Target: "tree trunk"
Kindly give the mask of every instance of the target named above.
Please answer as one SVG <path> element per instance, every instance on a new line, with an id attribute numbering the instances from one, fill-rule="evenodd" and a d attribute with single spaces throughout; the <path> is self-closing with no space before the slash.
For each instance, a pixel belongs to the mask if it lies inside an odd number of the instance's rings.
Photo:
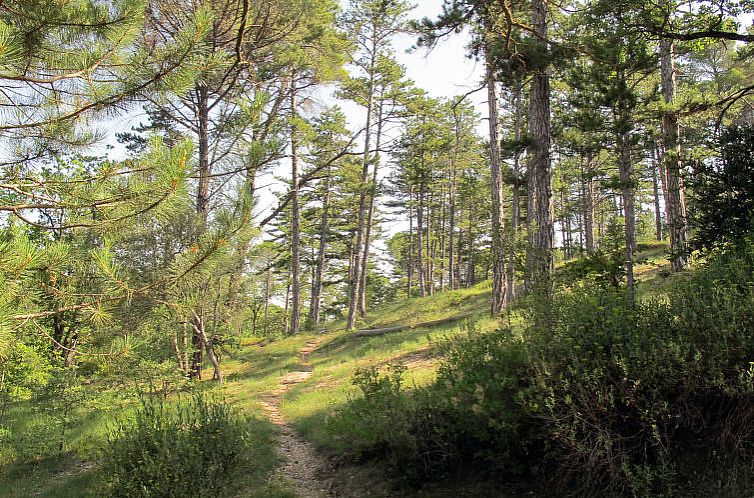
<path id="1" fill-rule="evenodd" d="M 265 291 L 264 314 L 264 325 L 263 329 L 265 337 L 269 336 L 268 335 L 269 313 L 269 304 L 271 296 L 271 274 L 272 270 L 271 267 L 268 267 L 266 272 L 265 285 Z"/>
<path id="2" fill-rule="evenodd" d="M 527 167 L 529 176 L 529 195 L 536 199 L 532 204 L 533 212 L 529 212 L 531 232 L 527 254 L 527 271 L 529 275 L 529 285 L 533 291 L 551 295 L 551 274 L 553 266 L 553 255 L 552 251 L 554 235 L 550 143 L 550 85 L 547 65 L 534 68 L 531 80 L 529 116 L 529 137 L 531 142 Z M 532 26 L 540 37 L 547 38 L 547 9 L 545 0 L 534 0 L 532 4 Z M 543 41 L 538 41 L 543 50 L 547 49 Z"/>
<path id="3" fill-rule="evenodd" d="M 633 178 L 633 171 L 631 155 L 630 130 L 630 109 L 626 100 L 619 102 L 619 113 L 618 134 L 616 138 L 616 142 L 619 149 L 619 171 L 621 183 L 621 196 L 623 205 L 625 233 L 625 265 L 627 286 L 630 300 L 633 299 L 635 285 L 634 280 L 634 264 L 633 255 L 636 244 Z"/>
<path id="4" fill-rule="evenodd" d="M 376 200 L 378 179 L 379 159 L 379 150 L 381 145 L 382 131 L 383 127 L 382 104 L 380 103 L 377 114 L 377 125 L 375 141 L 375 147 L 377 151 L 373 160 L 374 164 L 373 169 L 372 182 L 369 189 L 369 203 L 365 231 L 363 254 L 360 269 L 360 274 L 358 312 L 361 317 L 366 316 L 366 283 L 368 271 L 369 248 L 371 241 L 371 236 Z"/>
<path id="5" fill-rule="evenodd" d="M 432 192 L 428 187 L 427 192 L 428 199 L 427 200 L 426 225 L 426 249 L 425 258 L 426 264 L 425 277 L 425 281 L 427 288 L 426 293 L 431 296 L 433 294 L 434 280 L 434 275 L 433 260 L 434 256 L 433 251 L 434 238 L 432 232 L 433 211 Z"/>
<path id="6" fill-rule="evenodd" d="M 467 271 L 466 288 L 470 288 L 476 283 L 475 264 L 476 260 L 475 255 L 475 249 L 476 235 L 474 229 L 475 220 L 470 209 L 467 217 L 469 225 L 467 241 Z"/>
<path id="7" fill-rule="evenodd" d="M 652 148 L 652 152 L 653 160 L 651 164 L 652 170 L 652 181 L 654 205 L 655 221 L 656 241 L 663 241 L 662 219 L 660 203 L 658 173 L 658 159 L 655 153 L 656 148 Z"/>
<path id="8" fill-rule="evenodd" d="M 520 217 L 521 187 L 520 183 L 521 169 L 521 154 L 517 145 L 521 141 L 522 128 L 523 101 L 522 96 L 523 88 L 519 88 L 516 92 L 513 103 L 514 109 L 514 135 L 517 146 L 513 158 L 513 175 L 514 177 L 512 189 L 511 218 L 511 238 L 509 242 L 509 256 L 507 272 L 507 299 L 509 303 L 516 299 L 516 284 L 515 280 L 516 270 L 516 260 L 518 248 L 518 241 L 520 225 Z"/>
<path id="9" fill-rule="evenodd" d="M 199 179 L 196 202 L 196 210 L 200 215 L 203 223 L 206 224 L 209 210 L 209 185 L 210 179 L 209 142 L 209 117 L 207 88 L 203 83 L 196 86 L 197 102 L 198 134 L 198 145 Z"/>
<path id="10" fill-rule="evenodd" d="M 594 237 L 595 233 L 594 226 L 595 219 L 594 184 L 594 178 L 593 157 L 587 156 L 581 160 L 585 162 L 585 169 L 582 165 L 582 185 L 583 207 L 584 241 L 587 254 L 593 254 L 595 247 Z"/>
<path id="11" fill-rule="evenodd" d="M 420 293 L 420 297 L 426 297 L 426 279 L 424 267 L 424 259 L 423 254 L 424 250 L 423 245 L 423 208 L 424 210 L 423 201 L 424 195 L 421 189 L 418 195 L 419 199 L 417 210 L 417 238 L 418 254 L 417 260 L 418 282 Z"/>
<path id="12" fill-rule="evenodd" d="M 491 307 L 490 311 L 492 316 L 498 316 L 502 314 L 507 302 L 505 265 L 504 226 L 504 204 L 502 173 L 501 169 L 500 144 L 498 133 L 499 120 L 498 113 L 498 101 L 493 62 L 490 54 L 487 54 L 487 79 L 489 139 L 490 145 L 489 155 L 491 178 L 492 215 L 491 226 L 492 287 Z"/>
<path id="13" fill-rule="evenodd" d="M 291 288 L 290 275 L 289 271 L 289 278 L 288 282 L 286 286 L 286 292 L 284 308 L 283 324 L 284 330 L 284 335 L 289 335 L 290 325 L 289 316 L 290 304 Z"/>
<path id="14" fill-rule="evenodd" d="M 209 360 L 213 367 L 214 372 L 213 379 L 221 383 L 224 382 L 224 377 L 217 358 L 215 354 L 213 346 L 211 342 L 208 338 L 205 331 L 205 325 L 206 321 L 202 312 L 194 314 L 194 321 L 191 323 L 194 328 L 194 333 L 199 339 L 199 346 L 205 349 Z"/>
<path id="15" fill-rule="evenodd" d="M 365 133 L 365 142 L 362 163 L 361 185 L 359 199 L 359 205 L 354 264 L 349 290 L 349 306 L 346 325 L 347 330 L 354 329 L 357 316 L 360 291 L 360 259 L 361 249 L 364 245 L 365 233 L 367 185 L 369 178 L 369 173 L 371 142 L 371 133 L 374 104 L 375 82 L 375 69 L 377 53 L 376 40 L 372 40 L 370 67 L 368 74 L 369 82 L 367 101 L 367 111 Z"/>
<path id="16" fill-rule="evenodd" d="M 301 274 L 300 251 L 300 213 L 299 182 L 298 163 L 299 159 L 298 152 L 298 141 L 296 120 L 297 116 L 296 104 L 295 74 L 291 78 L 290 99 L 292 121 L 290 126 L 291 140 L 291 245 L 291 304 L 289 334 L 293 335 L 299 333 L 301 309 Z"/>
<path id="17" fill-rule="evenodd" d="M 322 217 L 319 234 L 319 242 L 316 269 L 313 280 L 312 287 L 311 300 L 309 316 L 312 324 L 316 325 L 320 323 L 320 314 L 321 296 L 323 285 L 323 277 L 324 271 L 327 239 L 327 235 L 329 228 L 329 209 L 332 167 L 328 166 L 326 173 L 324 189 L 322 200 L 323 205 L 322 212 Z"/>
<path id="18" fill-rule="evenodd" d="M 459 231 L 457 240 L 456 271 L 457 271 L 456 278 L 456 288 L 461 288 L 464 283 L 462 276 L 463 255 L 464 237 L 464 232 L 462 227 L 459 227 Z M 463 209 L 459 214 L 459 219 L 463 221 Z"/>
<path id="19" fill-rule="evenodd" d="M 203 315 L 195 313 L 193 318 L 191 320 L 192 330 L 193 328 L 192 339 L 193 353 L 190 374 L 190 378 L 194 380 L 201 380 L 202 378 L 203 357 L 204 345 L 200 335 L 197 331 L 204 327 L 203 320 Z"/>
<path id="20" fill-rule="evenodd" d="M 447 204 L 445 201 L 444 195 L 440 195 L 441 204 L 440 221 L 438 246 L 439 258 L 439 289 L 442 293 L 445 289 L 446 251 L 447 231 Z"/>
<path id="21" fill-rule="evenodd" d="M 662 39 L 660 43 L 661 67 L 661 87 L 666 106 L 662 119 L 665 171 L 667 176 L 667 196 L 665 200 L 667 207 L 668 217 L 667 221 L 670 237 L 670 249 L 671 267 L 673 271 L 681 271 L 687 267 L 687 225 L 681 166 L 681 148 L 679 138 L 679 122 L 677 112 L 672 108 L 675 104 L 676 80 L 674 53 L 674 43 L 670 40 Z"/>
<path id="22" fill-rule="evenodd" d="M 448 286 L 451 291 L 458 288 L 456 276 L 456 257 L 454 253 L 455 249 L 455 215 L 456 207 L 455 203 L 456 187 L 456 171 L 460 147 L 461 117 L 458 113 L 457 108 L 454 107 L 454 144 L 453 155 L 450 166 L 448 190 L 448 222 L 449 226 L 448 231 Z"/>
<path id="23" fill-rule="evenodd" d="M 409 249 L 407 267 L 407 298 L 412 298 L 412 283 L 414 259 L 413 248 L 413 188 L 409 185 L 409 199 L 408 208 L 409 226 L 408 243 Z"/>

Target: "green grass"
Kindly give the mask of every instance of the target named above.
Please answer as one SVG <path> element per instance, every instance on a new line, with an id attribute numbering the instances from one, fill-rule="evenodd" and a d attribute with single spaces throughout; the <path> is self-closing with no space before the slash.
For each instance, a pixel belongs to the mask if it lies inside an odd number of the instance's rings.
<path id="1" fill-rule="evenodd" d="M 106 444 L 107 435 L 117 419 L 128 417 L 136 405 L 134 396 L 117 396 L 111 392 L 99 393 L 107 402 L 99 399 L 95 408 L 90 403 L 71 414 L 71 423 L 65 434 L 65 451 L 58 454 L 60 433 L 51 429 L 52 419 L 37 410 L 31 401 L 17 402 L 10 406 L 3 419 L 3 424 L 15 436 L 0 441 L 0 496 L 14 498 L 38 496 L 56 498 L 102 497 L 103 476 L 99 473 L 97 463 L 100 449 Z M 241 472 L 243 476 L 237 486 L 239 496 L 261 498 L 283 498 L 293 496 L 278 483 L 268 483 L 268 476 L 281 462 L 276 450 L 277 429 L 254 406 L 243 406 L 249 416 L 249 431 L 252 436 L 252 451 L 254 456 Z M 212 389 L 210 382 L 201 386 Z"/>
<path id="2" fill-rule="evenodd" d="M 284 394 L 281 404 L 282 413 L 302 435 L 318 446 L 326 446 L 328 436 L 324 430 L 325 420 L 335 407 L 347 401 L 355 391 L 351 379 L 358 368 L 386 365 L 393 362 L 405 363 L 409 368 L 405 376 L 407 386 L 427 384 L 434 379 L 437 365 L 437 343 L 447 337 L 458 334 L 465 322 L 471 322 L 479 330 L 490 330 L 496 327 L 498 322 L 486 316 L 491 292 L 489 283 L 485 282 L 472 288 L 445 292 L 424 298 L 417 298 L 383 307 L 372 312 L 356 326 L 361 329 L 386 327 L 401 324 L 413 325 L 434 320 L 463 315 L 473 315 L 465 320 L 428 328 L 412 328 L 379 336 L 357 337 L 343 329 L 342 321 L 329 324 L 318 331 L 305 333 L 275 341 L 261 347 L 258 340 L 246 340 L 242 352 L 225 362 L 228 382 L 223 389 L 229 396 L 251 410 L 258 410 L 260 397 L 276 389 L 281 376 L 288 372 L 298 370 L 300 364 L 298 351 L 309 341 L 316 340 L 321 345 L 308 357 L 314 372 L 309 379 L 293 387 Z"/>
<path id="3" fill-rule="evenodd" d="M 278 388 L 281 376 L 300 369 L 299 351 L 310 341 L 315 340 L 321 345 L 307 359 L 313 367 L 313 376 L 284 393 L 281 404 L 282 413 L 301 435 L 320 447 L 328 447 L 328 435 L 325 429 L 327 417 L 357 391 L 351 379 L 358 368 L 400 363 L 409 367 L 404 377 L 407 388 L 428 384 L 434 380 L 439 360 L 436 344 L 459 333 L 466 323 L 483 332 L 499 328 L 500 320 L 488 318 L 490 283 L 484 282 L 472 288 L 438 293 L 432 296 L 401 301 L 372 311 L 356 325 L 360 329 L 416 324 L 456 316 L 470 316 L 463 320 L 429 328 L 416 327 L 379 336 L 357 337 L 345 330 L 342 322 L 331 323 L 309 332 L 273 341 L 263 341 L 257 338 L 243 338 L 241 350 L 222 359 L 227 381 L 222 387 L 210 382 L 202 383 L 201 388 L 217 392 L 240 407 L 253 418 L 252 432 L 256 435 L 254 467 L 246 472 L 249 478 L 238 495 L 261 498 L 281 498 L 293 496 L 283 483 L 271 483 L 267 477 L 280 460 L 274 449 L 276 429 L 267 421 L 261 403 L 262 399 Z M 0 468 L 0 496 L 17 497 L 27 496 L 64 497 L 94 496 L 99 478 L 95 464 L 97 449 L 103 445 L 114 415 L 128 413 L 129 401 L 90 411 L 67 435 L 67 452 L 59 458 L 50 458 L 7 465 Z M 640 245 L 637 255 L 637 295 L 641 299 L 662 294 L 679 275 L 670 275 L 665 243 L 645 242 Z M 19 403 L 12 408 L 7 417 L 20 429 L 34 423 L 36 416 L 28 403 Z M 369 468 L 348 470 L 357 478 L 374 483 L 380 481 L 379 473 Z M 514 325 L 524 319 L 515 308 L 505 319 Z M 435 492 L 426 496 L 442 496 Z"/>

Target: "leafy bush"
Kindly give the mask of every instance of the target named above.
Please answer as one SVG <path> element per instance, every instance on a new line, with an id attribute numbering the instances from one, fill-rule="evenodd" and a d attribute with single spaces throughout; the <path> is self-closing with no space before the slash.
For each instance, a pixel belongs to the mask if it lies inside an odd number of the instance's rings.
<path id="1" fill-rule="evenodd" d="M 620 289 L 584 284 L 560 293 L 551 301 L 545 317 L 535 317 L 521 334 L 507 329 L 487 334 L 471 332 L 463 339 L 447 343 L 443 362 L 436 384 L 406 395 L 395 378 L 361 374 L 357 381 L 368 387 L 360 397 L 339 412 L 330 423 L 341 432 L 341 442 L 353 441 L 359 456 L 387 457 L 393 469 L 420 479 L 435 478 L 459 462 L 493 470 L 498 475 L 523 475 L 534 470 L 538 482 L 556 477 L 574 493 L 586 496 L 675 496 L 686 488 L 709 495 L 739 496 L 754 478 L 754 285 L 754 244 L 750 241 L 735 250 L 719 252 L 691 277 L 677 282 L 669 295 L 638 303 L 629 302 Z"/>
<path id="2" fill-rule="evenodd" d="M 103 475 L 107 478 L 108 493 L 115 497 L 209 497 L 224 496 L 224 492 L 234 479 L 248 456 L 251 440 L 247 420 L 243 419 L 232 406 L 222 401 L 212 400 L 196 394 L 190 401 L 171 406 L 161 398 L 144 398 L 132 419 L 121 421 L 111 433 L 103 461 Z"/>
<path id="3" fill-rule="evenodd" d="M 619 292 L 597 291 L 584 288 L 560 297 L 555 303 L 553 324 L 545 330 L 534 332 L 537 349 L 534 365 L 544 403 L 543 420 L 562 453 L 562 468 L 578 474 L 591 490 L 605 485 L 610 492 L 629 492 L 635 495 L 654 496 L 673 494 L 678 482 L 679 463 L 692 446 L 710 466 L 721 459 L 750 458 L 754 433 L 753 386 L 748 377 L 754 352 L 754 249 L 750 243 L 744 251 L 719 255 L 690 279 L 679 283 L 667 298 L 632 305 Z"/>
<path id="4" fill-rule="evenodd" d="M 446 433 L 451 434 L 442 423 L 455 419 L 443 411 L 448 405 L 441 405 L 442 400 L 436 398 L 434 389 L 415 389 L 408 394 L 402 390 L 405 367 L 398 365 L 389 365 L 385 371 L 374 368 L 359 369 L 354 376 L 353 384 L 360 388 L 361 396 L 353 399 L 328 420 L 328 431 L 331 435 L 331 443 L 336 452 L 358 461 L 379 457 L 384 464 L 407 482 L 412 482 L 441 474 L 453 462 L 456 452 L 447 441 Z"/>

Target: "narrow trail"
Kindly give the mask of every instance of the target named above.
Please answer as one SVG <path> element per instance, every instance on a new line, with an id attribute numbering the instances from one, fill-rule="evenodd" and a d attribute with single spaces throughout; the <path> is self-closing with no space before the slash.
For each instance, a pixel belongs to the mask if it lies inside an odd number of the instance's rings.
<path id="1" fill-rule="evenodd" d="M 270 420 L 280 428 L 280 452 L 287 461 L 277 469 L 274 478 L 286 481 L 299 498 L 323 498 L 332 496 L 331 490 L 332 482 L 331 478 L 332 468 L 328 461 L 319 455 L 311 444 L 299 437 L 282 416 L 280 405 L 283 396 L 291 387 L 308 379 L 312 374 L 313 368 L 309 361 L 309 356 L 319 345 L 319 340 L 311 340 L 299 351 L 300 361 L 298 371 L 288 373 L 281 378 L 279 387 L 264 399 L 262 403 L 269 415 Z"/>

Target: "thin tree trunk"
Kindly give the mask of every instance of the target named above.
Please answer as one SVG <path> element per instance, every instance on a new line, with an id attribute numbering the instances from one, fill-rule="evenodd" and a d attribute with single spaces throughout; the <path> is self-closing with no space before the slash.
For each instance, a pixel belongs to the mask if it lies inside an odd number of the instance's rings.
<path id="1" fill-rule="evenodd" d="M 516 143 L 516 148 L 513 158 L 513 175 L 514 177 L 512 189 L 511 218 L 511 239 L 509 242 L 509 256 L 507 272 L 507 298 L 509 303 L 516 299 L 516 284 L 515 280 L 516 270 L 516 260 L 518 248 L 518 241 L 520 225 L 520 219 L 521 187 L 520 183 L 521 169 L 521 154 L 518 147 L 521 139 L 522 128 L 523 101 L 522 96 L 523 88 L 519 88 L 514 97 L 514 135 Z"/>
<path id="2" fill-rule="evenodd" d="M 290 126 L 291 142 L 291 260 L 291 305 L 289 335 L 298 334 L 300 328 L 301 298 L 300 227 L 300 212 L 298 156 L 298 141 L 296 120 L 297 116 L 296 108 L 297 104 L 296 100 L 295 75 L 291 77 L 290 100 L 292 121 Z"/>
<path id="3" fill-rule="evenodd" d="M 459 153 L 460 143 L 460 125 L 461 117 L 458 113 L 457 108 L 454 107 L 454 135 L 455 139 L 450 168 L 450 180 L 448 186 L 448 202 L 449 206 L 448 221 L 449 225 L 448 234 L 448 265 L 449 269 L 448 280 L 448 285 L 449 289 L 453 290 L 457 288 L 456 269 L 456 258 L 454 253 L 455 247 L 455 213 L 456 207 L 455 203 L 456 187 L 456 171 Z"/>
<path id="4" fill-rule="evenodd" d="M 211 175 L 209 160 L 209 117 L 207 87 L 200 83 L 196 88 L 197 101 L 198 135 L 198 144 L 199 180 L 196 201 L 196 210 L 200 215 L 203 223 L 206 224 L 209 210 L 209 191 L 210 173 Z"/>
<path id="5" fill-rule="evenodd" d="M 565 210 L 564 195 L 564 190 L 562 187 L 559 192 L 560 210 L 560 217 L 561 239 L 563 257 L 564 261 L 568 261 L 567 237 L 565 217 L 566 218 Z"/>
<path id="6" fill-rule="evenodd" d="M 346 325 L 347 330 L 354 330 L 358 311 L 358 304 L 360 293 L 360 254 L 365 238 L 365 229 L 367 186 L 369 178 L 369 173 L 371 142 L 371 133 L 375 94 L 375 69 L 377 53 L 376 39 L 372 40 L 370 67 L 368 74 L 369 80 L 369 85 L 367 99 L 367 111 L 365 133 L 365 142 L 362 165 L 361 185 L 359 199 L 359 205 L 354 264 L 349 290 L 349 306 Z"/>
<path id="7" fill-rule="evenodd" d="M 457 272 L 456 279 L 456 288 L 461 288 L 464 283 L 465 283 L 462 276 L 463 256 L 464 238 L 464 232 L 462 227 L 459 227 L 458 240 L 457 244 L 456 267 Z M 459 219 L 463 221 L 463 210 L 459 214 Z"/>
<path id="8" fill-rule="evenodd" d="M 424 210 L 423 201 L 424 195 L 421 189 L 418 195 L 419 199 L 417 210 L 417 236 L 418 256 L 417 260 L 418 282 L 420 293 L 420 297 L 426 297 L 426 286 L 425 281 L 426 279 L 424 267 L 424 259 L 423 254 L 424 250 L 423 245 L 423 208 Z"/>
<path id="9" fill-rule="evenodd" d="M 441 203 L 439 238 L 438 244 L 439 258 L 439 289 L 442 293 L 445 289 L 446 251 L 446 244 L 447 236 L 446 232 L 447 228 L 447 203 L 446 203 L 443 195 L 440 195 Z"/>
<path id="10" fill-rule="evenodd" d="M 499 120 L 498 113 L 498 100 L 494 75 L 494 67 L 491 55 L 488 52 L 486 61 L 487 67 L 487 80 L 489 139 L 490 144 L 489 157 L 489 164 L 491 175 L 492 210 L 491 231 L 492 283 L 492 292 L 490 313 L 493 317 L 503 314 L 507 301 L 505 263 L 504 228 L 504 200 L 499 138 L 498 133 Z"/>
<path id="11" fill-rule="evenodd" d="M 619 150 L 619 171 L 621 183 L 621 196 L 623 203 L 625 234 L 625 262 L 626 278 L 629 296 L 632 301 L 635 289 L 634 274 L 634 260 L 633 255 L 636 244 L 633 175 L 633 171 L 631 155 L 630 130 L 630 108 L 623 98 L 619 104 L 620 108 L 620 122 L 617 143 Z"/>
<path id="12" fill-rule="evenodd" d="M 194 320 L 192 323 L 195 335 L 199 338 L 200 347 L 202 347 L 206 350 L 208 358 L 213 367 L 214 372 L 213 379 L 221 383 L 224 382 L 224 377 L 217 358 L 215 354 L 214 349 L 205 332 L 205 325 L 206 321 L 202 312 L 194 313 Z"/>
<path id="13" fill-rule="evenodd" d="M 328 166 L 326 173 L 324 189 L 322 200 L 323 205 L 322 210 L 322 217 L 319 234 L 319 244 L 317 258 L 316 270 L 313 278 L 310 309 L 310 319 L 312 324 L 316 325 L 320 323 L 320 314 L 321 296 L 323 285 L 323 278 L 325 262 L 327 235 L 329 228 L 329 209 L 332 167 Z"/>
<path id="14" fill-rule="evenodd" d="M 475 264 L 476 260 L 475 255 L 475 243 L 476 235 L 474 229 L 473 229 L 475 221 L 471 211 L 469 209 L 467 217 L 469 225 L 467 245 L 467 273 L 466 288 L 469 288 L 476 284 Z"/>
<path id="15" fill-rule="evenodd" d="M 371 236 L 376 200 L 378 180 L 379 159 L 379 151 L 381 144 L 383 125 L 383 118 L 382 103 L 378 104 L 377 121 L 377 125 L 375 141 L 375 147 L 377 151 L 374 158 L 374 163 L 372 181 L 369 191 L 369 202 L 362 260 L 360 268 L 359 299 L 358 308 L 359 316 L 366 316 L 366 283 L 368 271 L 369 248 L 371 241 Z"/>
<path id="16" fill-rule="evenodd" d="M 409 186 L 409 199 L 408 208 L 409 226 L 408 243 L 409 249 L 407 269 L 407 298 L 412 298 L 412 283 L 414 259 L 413 248 L 413 190 L 412 186 Z"/>
<path id="17" fill-rule="evenodd" d="M 670 249 L 671 267 L 673 271 L 681 271 L 687 267 L 687 225 L 685 203 L 681 170 L 681 148 L 679 138 L 679 122 L 677 112 L 672 108 L 675 104 L 676 82 L 674 44 L 671 40 L 663 39 L 660 43 L 661 67 L 661 87 L 667 110 L 663 113 L 662 122 L 665 170 L 667 177 L 667 196 L 665 200 L 667 207 L 668 217 L 667 221 L 670 237 Z"/>
<path id="18" fill-rule="evenodd" d="M 269 336 L 268 335 L 269 313 L 269 306 L 271 295 L 271 274 L 272 270 L 271 267 L 268 267 L 266 272 L 265 285 L 265 292 L 264 315 L 264 325 L 263 329 L 265 337 Z"/>
<path id="19" fill-rule="evenodd" d="M 655 153 L 656 148 L 652 148 L 653 161 L 652 162 L 652 182 L 653 190 L 654 208 L 655 218 L 656 240 L 661 241 L 663 240 L 662 219 L 660 203 L 658 173 L 658 159 Z"/>
<path id="20" fill-rule="evenodd" d="M 289 331 L 290 323 L 289 319 L 290 301 L 291 292 L 290 271 L 289 274 L 289 279 L 286 288 L 286 293 L 285 300 L 283 321 L 284 331 L 284 335 L 289 335 Z"/>
<path id="21" fill-rule="evenodd" d="M 432 190 L 428 188 L 427 193 L 428 198 L 427 201 L 426 224 L 426 248 L 425 259 L 426 263 L 425 278 L 425 283 L 427 287 L 426 293 L 431 296 L 433 294 L 434 280 L 433 258 L 434 258 L 432 247 L 433 246 L 434 238 L 432 232 L 432 221 L 433 217 L 432 200 Z"/>
<path id="22" fill-rule="evenodd" d="M 586 168 L 582 167 L 583 209 L 584 241 L 586 248 L 586 252 L 590 255 L 594 253 L 595 246 L 594 237 L 595 206 L 594 197 L 594 178 L 593 159 L 590 155 L 585 158 Z"/>

